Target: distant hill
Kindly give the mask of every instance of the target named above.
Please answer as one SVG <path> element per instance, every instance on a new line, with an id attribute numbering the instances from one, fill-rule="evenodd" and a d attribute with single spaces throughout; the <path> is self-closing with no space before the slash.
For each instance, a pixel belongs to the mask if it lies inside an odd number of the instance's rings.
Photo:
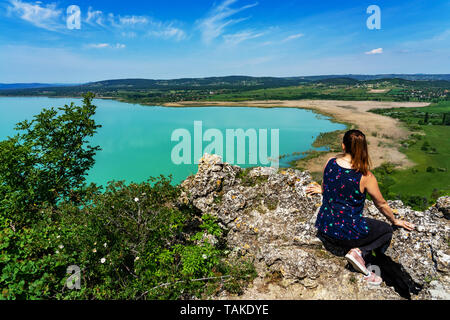
<path id="1" fill-rule="evenodd" d="M 80 87 L 119 89 L 172 89 L 193 88 L 197 89 L 211 87 L 211 88 L 218 87 L 222 88 L 235 87 L 278 87 L 294 85 L 305 81 L 305 80 L 270 77 L 231 76 L 225 77 L 190 78 L 166 80 L 134 79 L 124 79 L 110 80 L 88 83 L 81 86 Z"/>
<path id="2" fill-rule="evenodd" d="M 428 81 L 443 80 L 450 81 L 450 74 L 390 74 L 368 75 L 359 75 L 349 74 L 347 75 L 329 75 L 311 76 L 291 77 L 286 79 L 301 79 L 309 81 L 314 81 L 327 79 L 340 78 L 348 78 L 363 81 L 371 80 L 390 79 L 398 78 L 401 79 L 415 81 L 421 80 L 424 81 Z"/>
<path id="3" fill-rule="evenodd" d="M 20 89 L 31 89 L 38 88 L 53 87 L 57 87 L 70 86 L 74 84 L 56 84 L 36 83 L 16 83 L 6 84 L 0 83 L 0 90 Z"/>
<path id="4" fill-rule="evenodd" d="M 0 96 L 59 96 L 76 97 L 90 91 L 104 97 L 126 97 L 130 100 L 140 101 L 144 98 L 150 99 L 161 94 L 161 92 L 166 92 L 165 96 L 169 96 L 171 91 L 183 92 L 184 97 L 197 98 L 192 92 L 201 92 L 202 96 L 225 90 L 232 91 L 248 91 L 258 89 L 278 88 L 312 84 L 322 84 L 326 86 L 356 86 L 360 84 L 382 82 L 403 87 L 428 88 L 439 88 L 450 89 L 450 74 L 431 75 L 425 74 L 406 75 L 398 74 L 389 74 L 385 75 L 334 75 L 291 77 L 261 77 L 239 76 L 196 78 L 186 78 L 165 80 L 143 79 L 117 79 L 100 81 L 83 84 L 66 85 L 44 84 L 39 83 L 27 84 L 0 84 Z"/>

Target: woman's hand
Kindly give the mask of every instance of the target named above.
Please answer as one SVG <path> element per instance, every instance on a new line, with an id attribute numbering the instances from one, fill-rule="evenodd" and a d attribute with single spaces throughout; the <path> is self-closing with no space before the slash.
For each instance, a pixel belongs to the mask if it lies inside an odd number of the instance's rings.
<path id="1" fill-rule="evenodd" d="M 308 186 L 306 189 L 306 194 L 308 195 L 321 194 L 323 193 L 322 186 L 321 186 L 317 184 L 313 184 L 315 185 Z"/>
<path id="2" fill-rule="evenodd" d="M 409 231 L 411 231 L 415 229 L 415 225 L 409 222 L 402 220 L 396 219 L 394 223 L 394 227 L 395 226 L 401 227 Z"/>

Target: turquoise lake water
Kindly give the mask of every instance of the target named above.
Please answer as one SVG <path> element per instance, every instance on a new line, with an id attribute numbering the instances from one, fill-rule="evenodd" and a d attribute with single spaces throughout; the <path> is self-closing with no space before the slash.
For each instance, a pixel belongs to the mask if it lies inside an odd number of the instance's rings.
<path id="1" fill-rule="evenodd" d="M 258 132 L 262 129 L 267 129 L 268 151 L 270 156 L 270 147 L 271 129 L 279 129 L 279 155 L 308 151 L 319 133 L 345 129 L 344 125 L 333 123 L 327 118 L 308 110 L 289 108 L 275 108 L 217 107 L 183 108 L 150 107 L 107 100 L 95 100 L 94 104 L 98 107 L 95 118 L 97 123 L 102 125 L 97 134 L 92 140 L 92 145 L 99 145 L 102 149 L 96 156 L 96 163 L 89 173 L 88 182 L 94 182 L 103 185 L 112 180 L 124 180 L 128 182 L 143 182 L 151 176 L 167 175 L 172 174 L 176 184 L 191 174 L 195 174 L 197 169 L 195 164 L 174 164 L 171 157 L 173 148 L 179 143 L 170 140 L 175 129 L 186 129 L 192 134 L 192 158 L 194 154 L 194 121 L 202 121 L 204 132 L 209 129 L 218 129 L 224 137 L 223 145 L 226 146 L 226 129 L 254 129 Z M 30 120 L 44 108 L 59 107 L 74 101 L 77 105 L 81 105 L 81 99 L 59 98 L 19 98 L 0 98 L 0 140 L 13 135 L 15 124 L 26 119 Z M 293 157 L 286 157 L 280 162 L 280 166 L 285 166 Z M 204 142 L 204 148 L 211 142 Z"/>

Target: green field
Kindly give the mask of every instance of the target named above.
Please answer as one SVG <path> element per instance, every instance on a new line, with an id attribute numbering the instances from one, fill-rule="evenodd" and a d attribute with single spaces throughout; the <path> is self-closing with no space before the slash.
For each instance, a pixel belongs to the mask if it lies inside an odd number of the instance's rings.
<path id="1" fill-rule="evenodd" d="M 400 198 L 414 207 L 422 209 L 435 201 L 437 197 L 444 195 L 450 195 L 450 128 L 448 121 L 450 114 L 450 101 L 444 101 L 424 108 L 403 108 L 379 110 L 373 110 L 377 113 L 390 116 L 399 119 L 411 130 L 415 132 L 406 140 L 402 142 L 403 147 L 399 150 L 406 154 L 408 158 L 415 163 L 414 167 L 403 170 L 395 170 L 392 165 L 387 164 L 373 171 L 379 180 L 382 191 L 391 199 Z"/>
<path id="2" fill-rule="evenodd" d="M 358 80 L 351 78 L 316 78 L 284 78 L 232 76 L 230 77 L 220 77 L 196 79 L 157 80 L 135 79 L 109 80 L 74 86 L 43 88 L 19 89 L 0 90 L 0 96 L 39 96 L 62 97 L 79 97 L 88 92 L 93 92 L 98 97 L 117 99 L 126 102 L 153 105 L 163 104 L 169 102 L 194 101 L 236 101 L 259 100 L 296 100 L 300 99 L 333 100 L 355 100 L 396 101 L 440 101 L 449 99 L 450 81 L 442 80 L 422 80 L 414 81 L 396 78 L 390 78 L 371 80 Z"/>
<path id="3" fill-rule="evenodd" d="M 331 100 L 352 100 L 356 101 L 360 100 L 389 101 L 420 101 L 420 99 L 414 99 L 402 90 L 398 89 L 393 85 L 376 87 L 378 89 L 387 90 L 384 92 L 372 92 L 370 87 L 366 85 L 351 85 L 345 84 L 341 85 L 319 84 L 309 84 L 305 85 L 277 88 L 272 88 L 243 91 L 239 91 L 221 94 L 216 94 L 207 98 L 210 101 L 237 101 L 260 100 L 295 100 L 308 99 Z"/>
<path id="4" fill-rule="evenodd" d="M 423 140 L 408 148 L 402 150 L 408 157 L 417 164 L 412 169 L 393 172 L 392 177 L 395 179 L 396 183 L 391 189 L 393 192 L 401 194 L 414 194 L 429 197 L 435 189 L 439 190 L 446 194 L 450 194 L 450 144 L 449 140 L 450 134 L 450 126 L 422 126 L 425 133 Z M 431 147 L 436 149 L 436 153 L 430 153 L 421 149 L 426 140 Z M 431 168 L 431 172 L 427 172 L 427 168 Z"/>

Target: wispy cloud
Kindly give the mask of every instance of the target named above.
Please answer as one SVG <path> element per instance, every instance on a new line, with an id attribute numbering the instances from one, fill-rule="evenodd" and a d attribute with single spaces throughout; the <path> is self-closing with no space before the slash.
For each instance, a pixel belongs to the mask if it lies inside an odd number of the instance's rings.
<path id="1" fill-rule="evenodd" d="M 432 38 L 432 40 L 438 41 L 442 41 L 447 40 L 450 36 L 450 29 L 448 29 L 443 32 L 439 34 Z"/>
<path id="2" fill-rule="evenodd" d="M 225 0 L 219 4 L 213 7 L 206 17 L 202 19 L 197 21 L 197 25 L 201 32 L 203 41 L 207 43 L 213 42 L 212 41 L 225 33 L 227 27 L 238 23 L 249 18 L 231 18 L 238 13 L 258 5 L 258 3 L 249 4 L 236 8 L 231 8 L 231 4 L 232 5 L 238 1 L 236 0 Z"/>
<path id="3" fill-rule="evenodd" d="M 100 43 L 96 44 L 90 44 L 86 45 L 87 48 L 96 49 L 122 49 L 126 48 L 126 45 L 124 44 L 119 43 L 115 44 L 103 43 Z"/>
<path id="4" fill-rule="evenodd" d="M 266 41 L 261 43 L 261 46 L 284 45 L 282 44 L 301 38 L 305 36 L 303 33 L 297 33 L 288 36 L 280 40 L 272 40 Z"/>
<path id="5" fill-rule="evenodd" d="M 149 23 L 149 19 L 147 17 L 143 16 L 133 16 L 135 15 L 131 16 L 119 17 L 119 19 L 120 25 L 125 26 L 144 25 L 148 24 Z"/>
<path id="6" fill-rule="evenodd" d="M 180 41 L 186 39 L 187 37 L 186 33 L 182 29 L 175 27 L 171 24 L 166 25 L 162 23 L 152 23 L 153 29 L 148 32 L 149 37 L 153 37 L 160 38 L 168 40 L 169 39 L 173 39 L 177 41 Z"/>
<path id="7" fill-rule="evenodd" d="M 383 52 L 383 48 L 378 48 L 364 53 L 367 55 L 369 55 L 382 54 Z"/>
<path id="8" fill-rule="evenodd" d="M 149 17 L 143 16 L 130 15 L 124 16 L 116 15 L 113 13 L 109 13 L 106 19 L 104 20 L 108 21 L 109 25 L 116 28 L 139 27 L 147 25 L 151 20 Z M 103 13 L 100 14 L 103 16 Z"/>
<path id="9" fill-rule="evenodd" d="M 135 38 L 141 35 L 149 36 L 159 38 L 166 40 L 172 39 L 178 41 L 186 39 L 187 35 L 185 31 L 178 27 L 176 27 L 174 22 L 163 22 L 147 16 L 140 16 L 134 15 L 122 16 L 111 13 L 105 14 L 101 11 L 95 11 L 91 8 L 89 8 L 88 17 L 85 21 L 92 25 L 97 24 L 109 28 L 113 32 L 120 32 L 121 37 L 131 38 Z"/>
<path id="10" fill-rule="evenodd" d="M 223 36 L 224 40 L 227 45 L 231 45 L 233 46 L 245 41 L 252 39 L 258 38 L 264 35 L 264 33 L 262 32 L 247 31 L 244 31 L 233 34 L 228 34 Z"/>
<path id="11" fill-rule="evenodd" d="M 305 35 L 302 33 L 297 33 L 299 34 L 294 34 L 285 38 L 286 39 L 282 40 L 282 42 L 286 42 L 291 41 L 302 37 Z"/>
<path id="12" fill-rule="evenodd" d="M 57 8 L 56 4 L 49 4 L 44 6 L 41 2 L 32 3 L 24 2 L 20 0 L 9 0 L 8 13 L 16 15 L 22 19 L 40 28 L 53 31 L 64 26 L 61 20 L 62 14 L 62 10 Z"/>
<path id="13" fill-rule="evenodd" d="M 91 25 L 96 24 L 102 26 L 104 26 L 104 21 L 103 12 L 99 10 L 93 10 L 91 6 L 90 8 L 89 6 L 87 16 L 85 20 L 85 22 Z"/>

